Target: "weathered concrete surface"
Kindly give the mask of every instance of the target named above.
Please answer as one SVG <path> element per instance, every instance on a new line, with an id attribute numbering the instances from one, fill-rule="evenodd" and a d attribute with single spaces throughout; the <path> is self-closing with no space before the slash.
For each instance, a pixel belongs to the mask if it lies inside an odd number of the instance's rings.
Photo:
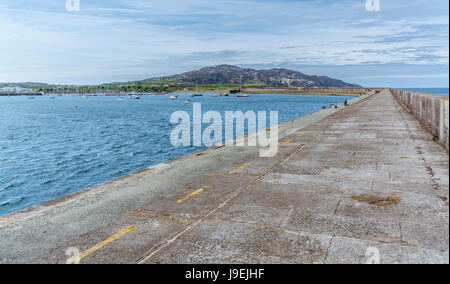
<path id="1" fill-rule="evenodd" d="M 445 152 L 429 135 L 422 131 L 419 123 L 396 103 L 390 93 L 386 91 L 364 102 L 361 106 L 349 109 L 310 129 L 300 137 L 293 135 L 288 138 L 293 140 L 289 156 L 269 168 L 261 166 L 235 177 L 236 181 L 255 173 L 259 177 L 214 211 L 172 239 L 149 251 L 140 261 L 147 263 L 364 263 L 368 261 L 374 248 L 379 252 L 380 263 L 448 263 L 448 158 Z M 240 163 L 257 164 L 257 157 L 250 157 Z M 208 203 L 208 195 L 198 197 Z"/>
<path id="2" fill-rule="evenodd" d="M 449 149 L 449 101 L 448 97 L 439 96 L 396 89 L 392 89 L 391 91 L 396 98 L 400 101 L 402 105 L 414 115 L 422 124 L 448 151 Z"/>
<path id="3" fill-rule="evenodd" d="M 449 263 L 449 257 L 449 161 L 446 151 L 422 127 L 416 119 L 395 101 L 391 93 L 386 90 L 333 114 L 329 112 L 318 117 L 310 116 L 308 123 L 288 122 L 283 133 L 280 146 L 279 154 L 272 158 L 261 158 L 254 152 L 241 150 L 241 155 L 232 157 L 234 148 L 221 148 L 224 161 L 211 164 L 204 161 L 202 165 L 212 165 L 205 173 L 195 172 L 195 178 L 173 180 L 171 190 L 159 191 L 159 197 L 150 198 L 145 195 L 155 191 L 151 178 L 162 177 L 149 174 L 130 180 L 137 183 L 132 190 L 127 190 L 130 185 L 125 184 L 120 188 L 130 195 L 136 190 L 141 193 L 143 201 L 124 206 L 120 198 L 121 210 L 112 217 L 95 210 L 108 221 L 96 223 L 96 227 L 90 230 L 78 223 L 79 215 L 57 219 L 54 212 L 61 209 L 52 208 L 48 213 L 18 218 L 12 215 L 0 224 L 0 236 L 7 244 L 0 244 L 0 255 L 10 257 L 9 262 L 65 263 L 68 258 L 65 254 L 67 248 L 75 247 L 82 251 L 82 263 L 362 263 L 379 258 L 381 263 Z M 38 224 L 44 229 L 53 228 L 45 234 L 56 234 L 53 243 L 42 237 L 42 231 L 30 232 L 33 223 L 41 219 L 47 222 Z M 71 232 L 70 225 L 81 231 L 70 238 L 62 239 L 60 231 Z M 194 166 L 203 160 L 191 161 L 182 160 L 177 170 Z M 76 202 L 102 202 L 105 206 L 103 199 L 90 197 Z M 29 242 L 33 253 L 17 247 L 17 243 L 26 246 Z M 69 223 L 53 225 L 54 220 Z M 152 191 L 144 192 L 143 187 L 152 187 Z M 45 249 L 38 248 L 42 241 Z M 120 197 L 117 193 L 108 198 Z M 12 252 L 8 252 L 8 245 L 12 247 Z M 215 156 L 206 156 L 211 161 Z M 14 257 L 20 252 L 21 258 Z"/>

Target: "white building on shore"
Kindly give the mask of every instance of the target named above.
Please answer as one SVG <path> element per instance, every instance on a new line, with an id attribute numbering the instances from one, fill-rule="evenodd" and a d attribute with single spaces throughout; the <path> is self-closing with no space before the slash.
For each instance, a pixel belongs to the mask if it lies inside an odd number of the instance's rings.
<path id="1" fill-rule="evenodd" d="M 28 93 L 33 92 L 32 90 L 19 87 L 4 87 L 0 89 L 0 92 L 5 93 Z"/>

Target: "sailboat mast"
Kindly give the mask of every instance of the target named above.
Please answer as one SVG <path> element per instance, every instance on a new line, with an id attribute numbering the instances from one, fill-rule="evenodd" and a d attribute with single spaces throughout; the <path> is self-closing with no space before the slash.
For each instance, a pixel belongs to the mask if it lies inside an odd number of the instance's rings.
<path id="1" fill-rule="evenodd" d="M 240 77 L 240 84 L 239 91 L 242 92 L 242 74 Z"/>

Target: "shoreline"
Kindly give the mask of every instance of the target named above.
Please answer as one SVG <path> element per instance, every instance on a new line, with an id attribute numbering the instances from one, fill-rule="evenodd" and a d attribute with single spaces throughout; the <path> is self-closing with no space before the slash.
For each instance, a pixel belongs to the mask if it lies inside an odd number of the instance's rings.
<path id="1" fill-rule="evenodd" d="M 178 162 L 197 156 L 201 155 L 205 152 L 214 150 L 226 147 L 227 146 L 214 146 L 195 151 L 155 165 L 147 167 L 142 169 L 108 181 L 82 189 L 76 191 L 60 197 L 35 205 L 0 216 L 0 229 L 4 220 L 15 216 L 39 211 L 54 206 L 61 206 L 68 200 L 74 198 L 83 197 L 84 194 L 97 192 L 101 192 L 101 189 L 121 181 L 140 176 L 140 175 L 150 173 L 155 173 L 168 167 L 172 166 Z M 337 110 L 328 108 L 326 109 L 321 109 L 316 111 L 278 124 L 280 131 L 280 139 L 285 136 L 281 136 L 281 128 L 300 120 L 323 113 L 330 113 L 327 115 L 333 115 Z M 351 105 L 369 96 L 369 95 L 355 97 L 347 102 Z M 234 141 L 248 138 L 249 135 L 256 135 L 260 131 L 240 137 L 234 138 Z M 251 147 L 245 146 L 245 148 L 253 148 L 256 152 L 260 147 Z M 343 102 L 337 105 L 343 107 Z"/>
<path id="2" fill-rule="evenodd" d="M 100 189 L 113 183 L 117 180 L 127 179 L 129 177 L 133 177 L 140 173 L 144 173 L 151 169 L 160 165 L 170 163 L 188 156 L 197 154 L 197 152 L 201 152 L 209 150 L 209 148 L 204 148 L 195 152 L 189 153 L 176 157 L 171 160 L 167 160 L 153 166 L 142 168 L 124 175 L 107 180 L 102 180 L 102 182 L 97 184 L 92 184 L 86 187 L 75 188 L 74 187 L 75 191 L 67 193 L 58 197 L 40 202 L 42 203 L 32 204 L 31 206 L 14 211 L 11 211 L 5 214 L 0 214 L 0 226 L 2 218 L 11 215 L 17 214 L 21 212 L 25 213 L 31 211 L 35 211 L 39 208 L 58 203 L 63 203 L 69 199 L 76 198 L 81 195 L 85 192 L 91 192 Z M 284 122 L 280 122 L 279 125 L 283 125 L 291 121 L 314 114 L 316 112 L 311 112 L 313 113 L 308 113 L 302 116 L 297 116 L 291 119 Z M 319 109 L 320 105 L 319 104 L 316 111 L 322 111 L 322 109 Z M 330 105 L 324 103 L 323 107 L 324 106 L 328 107 Z M 347 98 L 347 100 L 351 100 L 353 98 Z M 337 101 L 345 101 L 341 99 Z M 236 140 L 241 138 L 235 138 Z M 214 149 L 215 147 L 211 147 Z M 61 202 L 57 201 L 60 200 Z"/>

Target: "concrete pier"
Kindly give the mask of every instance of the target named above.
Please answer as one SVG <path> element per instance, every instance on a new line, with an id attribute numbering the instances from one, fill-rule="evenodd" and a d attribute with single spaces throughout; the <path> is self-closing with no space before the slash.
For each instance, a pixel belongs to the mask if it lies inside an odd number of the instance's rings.
<path id="1" fill-rule="evenodd" d="M 225 147 L 205 150 L 30 209 L 0 218 L 0 263 L 66 263 L 72 254 L 66 254 L 68 248 L 75 248 L 81 253 L 71 261 L 86 263 L 368 263 L 449 263 L 449 162 L 448 153 L 411 113 L 398 102 L 387 88 L 380 93 L 353 99 L 350 106 L 324 110 L 283 124 L 280 128 L 280 149 L 278 155 L 272 158 L 259 157 L 257 149 Z"/>

